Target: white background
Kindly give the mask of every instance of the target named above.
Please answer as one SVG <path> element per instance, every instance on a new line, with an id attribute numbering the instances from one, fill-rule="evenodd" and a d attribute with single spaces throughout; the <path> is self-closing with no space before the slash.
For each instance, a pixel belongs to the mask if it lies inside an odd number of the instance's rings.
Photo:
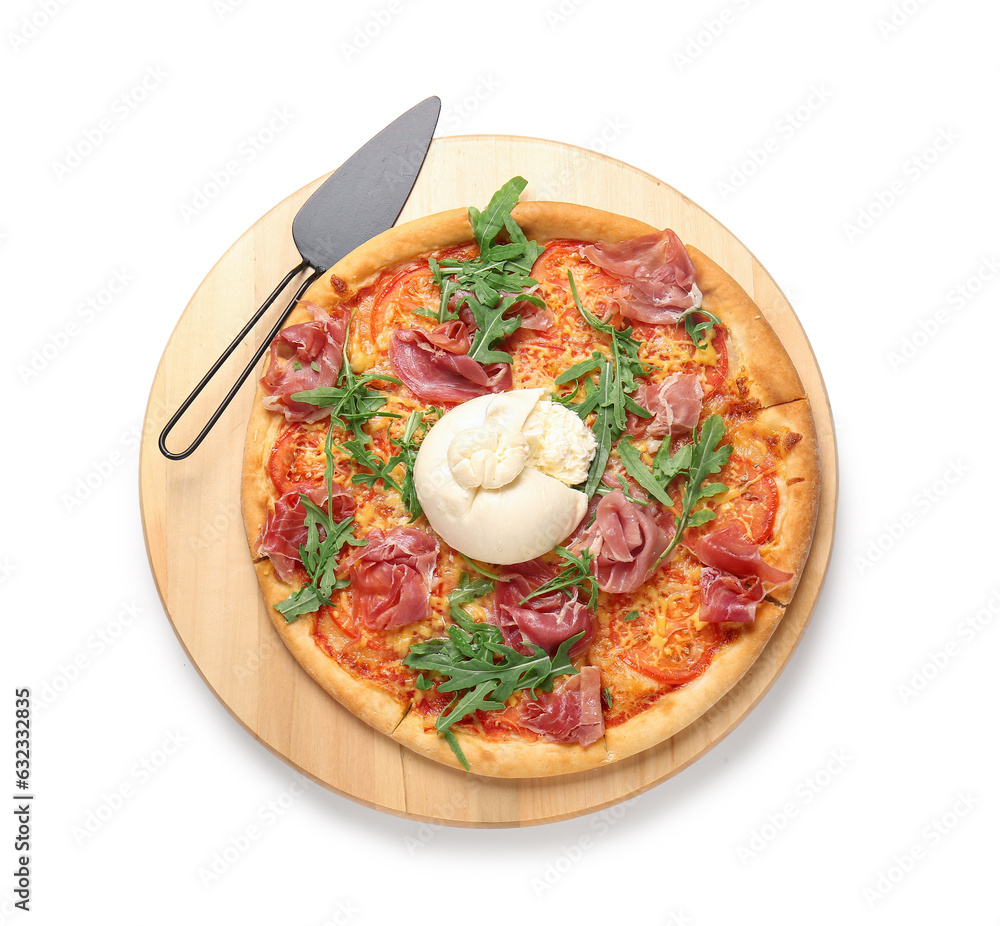
<path id="1" fill-rule="evenodd" d="M 14 687 L 30 686 L 36 698 L 32 753 L 32 913 L 12 912 L 14 816 L 3 809 L 0 923 L 389 923 L 401 918 L 491 924 L 525 913 L 535 921 L 727 924 L 741 921 L 997 923 L 998 770 L 996 673 L 998 634 L 996 427 L 998 188 L 997 7 L 985 0 L 812 3 L 778 0 L 526 2 L 480 5 L 408 0 L 355 3 L 182 0 L 176 3 L 8 1 L 0 15 L 3 122 L 0 222 L 7 408 L 0 543 L 0 601 L 5 619 L 0 714 L 13 730 Z M 683 773 L 615 811 L 518 831 L 433 828 L 360 807 L 303 780 L 245 733 L 204 685 L 175 638 L 148 573 L 137 501 L 137 439 L 149 386 L 170 332 L 196 286 L 229 244 L 279 199 L 336 166 L 399 112 L 434 92 L 445 102 L 438 134 L 493 133 L 543 137 L 595 148 L 659 176 L 709 210 L 747 244 L 790 296 L 825 373 L 838 430 L 842 482 L 836 546 L 826 585 L 800 649 L 764 701 L 730 737 Z M 220 194 L 193 207 L 213 173 L 235 157 L 241 169 Z M 12 732 L 2 765 L 13 786 Z"/>

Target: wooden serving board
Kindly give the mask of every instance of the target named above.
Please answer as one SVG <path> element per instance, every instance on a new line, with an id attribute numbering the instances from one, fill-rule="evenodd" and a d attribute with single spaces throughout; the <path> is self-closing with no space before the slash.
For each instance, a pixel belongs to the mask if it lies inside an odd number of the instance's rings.
<path id="1" fill-rule="evenodd" d="M 289 196 L 252 226 L 211 269 L 181 317 L 156 371 L 146 415 L 140 463 L 141 504 L 148 554 L 162 602 L 180 640 L 202 677 L 231 713 L 268 749 L 323 786 L 373 808 L 429 822 L 477 826 L 527 825 L 564 819 L 603 808 L 653 787 L 691 763 L 731 731 L 766 692 L 790 657 L 809 619 L 826 572 L 834 530 L 837 466 L 832 416 L 820 372 L 802 327 L 774 281 L 741 243 L 713 217 L 672 188 L 638 169 L 590 151 L 549 141 L 515 137 L 473 136 L 436 138 L 401 220 L 486 201 L 501 184 L 518 173 L 531 181 L 523 198 L 575 202 L 635 217 L 660 228 L 668 226 L 717 261 L 754 297 L 796 364 L 812 404 L 821 446 L 823 481 L 819 522 L 812 552 L 794 600 L 763 654 L 737 686 L 694 724 L 656 748 L 600 769 L 547 779 L 498 780 L 462 773 L 421 757 L 366 726 L 329 697 L 294 661 L 274 632 L 259 592 L 244 534 L 240 509 L 240 480 L 245 431 L 255 387 L 248 382 L 199 450 L 186 461 L 169 462 L 159 454 L 156 441 L 165 421 L 283 275 L 300 261 L 289 232 L 294 214 L 325 177 Z M 171 436 L 172 449 L 184 447 L 248 361 L 270 324 L 234 358 Z"/>

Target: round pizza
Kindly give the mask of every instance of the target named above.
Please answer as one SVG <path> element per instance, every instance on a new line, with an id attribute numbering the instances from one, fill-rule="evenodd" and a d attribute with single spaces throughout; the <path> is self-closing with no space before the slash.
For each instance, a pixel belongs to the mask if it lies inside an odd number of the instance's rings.
<path id="1" fill-rule="evenodd" d="M 808 557 L 819 505 L 819 450 L 808 401 L 790 358 L 752 300 L 722 268 L 669 230 L 578 205 L 518 200 L 527 181 L 514 177 L 483 208 L 444 212 L 394 227 L 353 252 L 312 285 L 272 345 L 248 427 L 242 490 L 247 535 L 264 600 L 276 630 L 300 665 L 342 705 L 379 731 L 430 759 L 492 777 L 537 777 L 600 767 L 661 743 L 689 725 L 733 687 L 758 657 L 789 603 Z"/>

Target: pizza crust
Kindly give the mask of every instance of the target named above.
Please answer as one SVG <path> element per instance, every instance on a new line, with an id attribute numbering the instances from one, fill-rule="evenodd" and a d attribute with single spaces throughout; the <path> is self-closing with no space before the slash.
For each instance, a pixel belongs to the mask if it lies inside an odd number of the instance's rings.
<path id="1" fill-rule="evenodd" d="M 409 710 L 409 704 L 402 702 L 383 689 L 353 676 L 335 660 L 328 657 L 312 638 L 313 620 L 308 615 L 289 624 L 273 606 L 284 599 L 295 590 L 275 575 L 269 560 L 265 559 L 255 564 L 257 576 L 272 624 L 291 654 L 323 689 L 347 709 L 381 733 L 391 734 Z"/>
<path id="2" fill-rule="evenodd" d="M 488 740 L 456 729 L 455 735 L 473 773 L 489 777 L 512 778 L 535 778 L 573 773 L 599 767 L 611 761 L 603 738 L 585 748 L 575 744 L 557 744 L 544 741 Z M 445 739 L 433 729 L 433 718 L 425 717 L 415 710 L 411 710 L 392 733 L 392 738 L 413 751 L 441 763 L 459 769 L 463 768 Z"/>
<path id="3" fill-rule="evenodd" d="M 686 245 L 697 272 L 697 283 L 703 294 L 703 308 L 719 317 L 732 336 L 726 345 L 730 352 L 730 367 L 739 364 L 747 376 L 748 397 L 765 407 L 805 398 L 805 391 L 792 362 L 777 336 L 757 306 L 738 283 L 717 264 L 693 246 Z"/>
<path id="4" fill-rule="evenodd" d="M 537 741 L 488 740 L 462 732 L 456 733 L 475 774 L 506 778 L 539 777 L 583 771 L 634 755 L 681 731 L 725 695 L 753 665 L 781 617 L 784 603 L 790 600 L 807 557 L 818 505 L 819 459 L 815 432 L 800 379 L 775 333 L 745 291 L 711 259 L 688 246 L 705 299 L 705 308 L 718 316 L 732 335 L 731 371 L 737 363 L 745 373 L 751 402 L 763 407 L 759 420 L 803 434 L 787 462 L 781 487 L 782 499 L 797 506 L 777 527 L 777 540 L 762 551 L 769 562 L 796 573 L 796 578 L 778 589 L 759 607 L 757 621 L 715 657 L 704 675 L 658 700 L 650 709 L 622 724 L 608 729 L 605 738 L 587 748 Z M 268 560 L 256 556 L 256 544 L 268 510 L 278 497 L 265 469 L 269 453 L 284 424 L 282 415 L 265 410 L 259 401 L 264 394 L 259 385 L 248 425 L 242 484 L 243 512 L 247 538 L 270 619 L 281 639 L 310 676 L 348 710 L 414 752 L 452 767 L 461 768 L 446 741 L 433 730 L 433 724 L 381 688 L 353 676 L 313 642 L 312 620 L 304 617 L 288 625 L 273 606 L 294 590 L 275 576 Z M 437 249 L 464 244 L 473 238 L 465 209 L 455 209 L 396 226 L 359 247 L 311 285 L 302 299 L 330 311 L 376 280 L 382 270 Z M 543 244 L 557 238 L 618 242 L 658 230 L 641 221 L 574 204 L 529 201 L 519 203 L 512 213 L 528 237 Z M 300 304 L 290 315 L 287 326 L 310 320 L 309 312 Z"/>
<path id="5" fill-rule="evenodd" d="M 640 714 L 604 731 L 609 763 L 621 760 L 664 742 L 690 725 L 728 693 L 753 666 L 784 614 L 784 608 L 767 600 L 758 606 L 755 622 L 741 632 L 739 639 L 716 653 L 704 675 L 665 695 Z"/>
<path id="6" fill-rule="evenodd" d="M 793 597 L 808 558 L 818 516 L 821 479 L 821 466 L 817 434 L 808 401 L 799 400 L 763 409 L 756 417 L 755 423 L 765 431 L 786 431 L 791 435 L 801 435 L 781 461 L 775 474 L 780 500 L 773 541 L 762 546 L 761 555 L 767 562 L 784 571 L 795 573 L 791 580 L 770 590 L 768 597 L 781 604 L 788 604 Z"/>

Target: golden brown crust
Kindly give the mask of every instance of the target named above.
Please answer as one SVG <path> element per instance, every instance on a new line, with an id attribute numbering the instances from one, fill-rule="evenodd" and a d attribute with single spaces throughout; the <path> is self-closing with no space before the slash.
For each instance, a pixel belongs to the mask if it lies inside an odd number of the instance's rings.
<path id="1" fill-rule="evenodd" d="M 759 607 L 753 624 L 743 630 L 738 639 L 717 652 L 704 675 L 665 695 L 641 713 L 620 724 L 606 729 L 605 736 L 609 762 L 621 760 L 658 744 L 679 732 L 696 720 L 736 685 L 757 659 L 784 613 L 783 608 L 765 600 Z"/>
<path id="2" fill-rule="evenodd" d="M 773 542 L 761 550 L 767 562 L 796 573 L 796 578 L 771 593 L 775 602 L 789 602 L 806 559 L 816 515 L 820 475 L 815 431 L 799 378 L 779 340 L 748 295 L 726 272 L 696 249 L 689 247 L 708 311 L 717 314 L 730 332 L 730 365 L 746 374 L 750 399 L 766 408 L 755 416 L 759 426 L 802 435 L 783 458 L 776 477 L 782 504 Z M 475 774 L 509 778 L 546 776 L 586 770 L 635 754 L 677 733 L 723 697 L 755 662 L 782 615 L 783 608 L 769 600 L 759 607 L 756 621 L 719 652 L 703 676 L 657 700 L 651 708 L 620 725 L 609 728 L 604 739 L 585 749 L 540 741 L 491 740 L 461 732 L 458 738 Z M 256 565 L 263 596 L 276 631 L 297 660 L 321 686 L 349 710 L 410 749 L 449 766 L 460 767 L 446 741 L 433 730 L 433 722 L 375 685 L 353 676 L 313 641 L 312 621 L 304 618 L 287 625 L 273 606 L 294 590 L 277 578 L 265 558 Z M 457 209 L 405 223 L 374 238 L 343 259 L 311 286 L 303 299 L 330 310 L 373 282 L 384 269 L 438 249 L 459 245 L 472 239 L 465 209 Z M 620 241 L 657 230 L 641 221 L 572 204 L 523 201 L 513 213 L 528 237 L 543 243 L 556 238 Z M 267 512 L 277 497 L 266 471 L 267 456 L 284 424 L 282 416 L 263 409 L 259 387 L 248 427 L 242 487 L 244 518 L 248 542 L 253 553 Z M 300 305 L 287 321 L 289 325 L 307 321 L 309 313 Z"/>
<path id="3" fill-rule="evenodd" d="M 805 399 L 765 408 L 756 416 L 755 424 L 766 432 L 785 434 L 784 441 L 795 441 L 784 453 L 775 471 L 780 503 L 772 541 L 761 548 L 761 554 L 768 563 L 784 571 L 793 573 L 793 579 L 769 591 L 769 597 L 783 605 L 790 602 L 800 579 L 809 554 L 818 516 L 821 476 L 819 445 L 811 410 Z"/>
<path id="4" fill-rule="evenodd" d="M 693 246 L 687 245 L 687 249 L 696 268 L 698 285 L 703 294 L 703 308 L 719 317 L 729 330 L 730 366 L 740 365 L 749 376 L 750 396 L 765 407 L 802 398 L 806 396 L 801 381 L 788 355 L 777 336 L 754 302 L 733 278 L 713 261 Z"/>
<path id="5" fill-rule="evenodd" d="M 483 776 L 506 778 L 527 778 L 546 777 L 588 770 L 606 764 L 610 761 L 603 738 L 585 748 L 575 744 L 556 744 L 542 740 L 486 739 L 458 730 L 455 736 L 473 772 Z M 412 709 L 392 733 L 393 739 L 422 755 L 455 768 L 462 767 L 446 740 L 433 729 L 433 718 L 429 719 Z"/>
<path id="6" fill-rule="evenodd" d="M 318 684 L 340 703 L 379 732 L 391 734 L 405 715 L 409 706 L 395 698 L 383 689 L 355 677 L 348 672 L 335 660 L 328 657 L 316 643 L 312 635 L 312 620 L 306 617 L 287 624 L 273 605 L 285 599 L 294 591 L 293 587 L 281 581 L 274 573 L 269 561 L 265 559 L 254 566 L 272 624 L 291 654 Z"/>
<path id="7" fill-rule="evenodd" d="M 270 412 L 263 407 L 260 401 L 262 393 L 259 387 L 250 415 L 245 446 L 241 490 L 244 525 L 252 557 L 257 558 L 257 540 L 264 525 L 267 510 L 278 497 L 266 469 L 270 450 L 284 423 L 283 416 Z"/>

